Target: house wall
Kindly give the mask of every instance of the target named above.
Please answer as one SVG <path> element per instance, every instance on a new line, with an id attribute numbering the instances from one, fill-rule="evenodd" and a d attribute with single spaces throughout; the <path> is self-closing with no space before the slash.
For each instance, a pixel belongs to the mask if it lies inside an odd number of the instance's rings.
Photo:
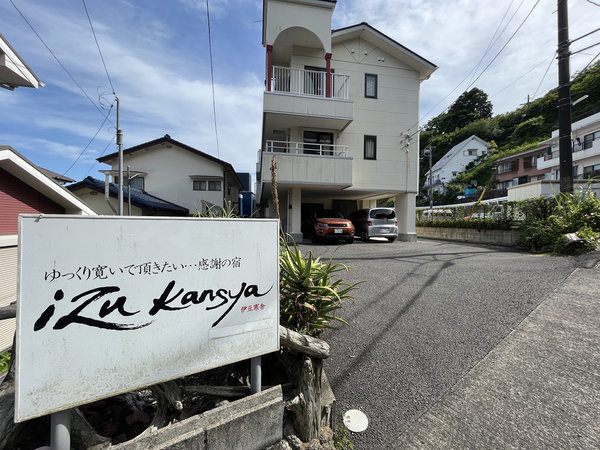
<path id="1" fill-rule="evenodd" d="M 17 248 L 18 214 L 65 214 L 65 208 L 59 205 L 8 172 L 0 168 L 0 308 L 17 300 Z M 15 319 L 0 320 L 0 351 L 4 351 L 12 345 L 15 328 Z"/>
<path id="2" fill-rule="evenodd" d="M 419 81 L 417 72 L 364 40 L 356 39 L 333 46 L 331 65 L 336 74 L 350 75 L 349 96 L 354 103 L 354 120 L 344 131 L 337 131 L 312 127 L 302 128 L 298 127 L 290 129 L 290 140 L 302 142 L 304 130 L 333 132 L 335 145 L 348 145 L 349 156 L 353 158 L 352 169 L 352 189 L 362 189 L 417 192 L 418 182 L 418 139 L 416 134 L 409 141 L 408 152 L 405 151 L 403 132 L 407 131 L 418 122 Z M 325 62 L 320 51 L 303 47 L 294 47 L 295 53 L 292 58 L 291 66 L 302 69 L 306 66 L 325 67 Z M 378 75 L 377 99 L 364 98 L 365 73 Z M 364 160 L 364 139 L 365 135 L 377 136 L 377 149 L 376 160 Z M 384 57 L 384 62 L 377 60 Z"/>
<path id="3" fill-rule="evenodd" d="M 145 177 L 145 191 L 153 195 L 186 208 L 192 213 L 198 210 L 203 211 L 203 201 L 216 205 L 220 207 L 224 206 L 224 197 L 227 192 L 227 185 L 223 182 L 224 172 L 221 164 L 208 160 L 193 153 L 175 146 L 168 144 L 166 145 L 157 145 L 144 150 L 140 150 L 128 155 L 124 155 L 123 167 L 130 166 L 131 171 L 139 171 L 147 173 Z M 189 176 L 221 177 L 222 191 L 193 191 L 193 181 Z M 237 204 L 237 188 L 231 196 Z M 113 170 L 118 170 L 118 161 L 114 161 Z"/>
<path id="4" fill-rule="evenodd" d="M 277 24 L 277 26 L 267 27 L 264 38 L 264 45 L 273 45 L 276 39 L 281 32 L 288 29 L 297 27 L 312 31 L 321 42 L 325 52 L 330 52 L 331 34 L 330 28 L 333 11 L 332 5 L 324 5 L 320 7 L 307 8 L 306 5 L 292 3 L 287 1 L 265 0 L 266 10 L 266 23 L 271 24 Z"/>
<path id="5" fill-rule="evenodd" d="M 0 168 L 0 235 L 15 234 L 18 232 L 18 215 L 28 213 L 65 214 L 65 208 L 49 199 L 37 190 L 32 188 L 8 172 Z"/>
<path id="6" fill-rule="evenodd" d="M 117 215 L 118 211 L 118 198 L 110 197 L 108 202 L 106 199 L 104 194 L 92 189 L 84 187 L 72 192 L 99 215 Z M 128 215 L 127 188 L 124 188 L 123 201 L 123 211 L 124 215 Z M 143 215 L 142 209 L 136 205 L 132 205 L 131 211 L 131 215 L 139 216 Z"/>
<path id="7" fill-rule="evenodd" d="M 404 191 L 417 192 L 418 184 L 418 135 L 412 136 L 405 147 L 405 138 L 402 134 L 418 124 L 419 98 L 419 78 L 415 71 L 386 53 L 376 48 L 372 44 L 357 38 L 333 46 L 332 67 L 338 73 L 350 76 L 349 89 L 349 98 L 354 101 L 354 121 L 343 131 L 339 133 L 336 144 L 348 146 L 350 155 L 353 159 L 352 176 L 353 185 L 350 189 L 361 189 L 385 191 Z M 377 147 L 376 160 L 364 160 L 364 139 L 365 135 L 377 136 Z M 365 98 L 364 86 L 366 73 L 377 75 L 377 99 Z M 377 60 L 384 57 L 384 61 Z"/>
<path id="8" fill-rule="evenodd" d="M 484 143 L 476 139 L 469 138 L 469 140 L 463 144 L 461 143 L 455 154 L 451 156 L 443 166 L 436 169 L 435 166 L 432 170 L 433 183 L 438 180 L 445 184 L 451 181 L 455 176 L 453 172 L 457 174 L 464 172 L 467 165 L 471 162 L 475 160 L 487 151 L 488 146 Z M 476 155 L 465 155 L 465 152 L 471 149 L 476 150 Z M 427 183 L 429 179 L 427 176 Z"/>

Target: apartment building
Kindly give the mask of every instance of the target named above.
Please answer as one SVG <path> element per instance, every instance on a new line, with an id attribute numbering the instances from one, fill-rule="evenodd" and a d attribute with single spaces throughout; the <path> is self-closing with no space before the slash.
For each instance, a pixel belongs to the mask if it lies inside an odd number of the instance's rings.
<path id="1" fill-rule="evenodd" d="M 296 239 L 302 239 L 302 223 L 310 220 L 313 211 L 321 208 L 334 209 L 346 216 L 356 209 L 374 207 L 378 199 L 395 197 L 400 240 L 415 240 L 415 203 L 418 190 L 419 155 L 418 134 L 420 83 L 425 80 L 437 69 L 436 65 L 364 22 L 337 30 L 331 30 L 331 21 L 336 2 L 325 0 L 263 0 L 263 45 L 266 50 L 262 143 L 258 154 L 256 191 L 258 208 L 265 217 L 276 217 L 271 169 L 275 166 L 280 215 L 284 229 Z"/>

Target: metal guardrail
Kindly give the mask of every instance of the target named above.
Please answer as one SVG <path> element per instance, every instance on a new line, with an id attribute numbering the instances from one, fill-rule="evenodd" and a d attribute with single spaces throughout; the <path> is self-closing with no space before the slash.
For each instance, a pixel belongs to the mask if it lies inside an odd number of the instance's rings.
<path id="1" fill-rule="evenodd" d="M 287 67 L 273 66 L 272 71 L 271 86 L 273 92 L 281 92 L 307 96 L 326 97 L 326 73 L 322 71 L 317 71 L 291 68 Z M 340 74 L 331 73 L 331 97 L 338 99 L 348 99 L 349 83 L 349 76 Z"/>
<path id="2" fill-rule="evenodd" d="M 348 157 L 348 147 L 340 145 L 322 144 L 284 141 L 278 141 L 270 140 L 266 142 L 266 152 L 273 153 L 285 153 L 292 154 L 313 155 L 325 157 L 338 157 L 343 158 Z"/>

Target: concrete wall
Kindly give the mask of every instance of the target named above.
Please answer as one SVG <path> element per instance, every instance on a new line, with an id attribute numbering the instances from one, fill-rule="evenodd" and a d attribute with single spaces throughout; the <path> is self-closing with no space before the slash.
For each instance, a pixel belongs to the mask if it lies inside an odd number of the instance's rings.
<path id="1" fill-rule="evenodd" d="M 277 386 L 248 397 L 241 399 L 155 431 L 149 435 L 110 447 L 121 450 L 170 449 L 251 450 L 261 450 L 280 441 L 283 433 L 283 426 L 284 404 L 281 386 Z"/>
<path id="2" fill-rule="evenodd" d="M 264 45 L 273 45 L 280 34 L 284 31 L 297 28 L 307 30 L 313 33 L 319 40 L 321 45 L 325 52 L 330 52 L 331 44 L 331 19 L 335 4 L 330 4 L 323 2 L 322 6 L 317 6 L 316 2 L 312 5 L 275 0 L 265 0 L 266 13 L 264 35 L 263 34 Z"/>
<path id="3" fill-rule="evenodd" d="M 498 245 L 505 246 L 512 246 L 516 245 L 520 233 L 516 230 L 483 230 L 459 228 L 425 227 L 420 227 L 416 226 L 416 231 L 418 238 L 425 238 L 456 241 Z"/>
<path id="4" fill-rule="evenodd" d="M 541 196 L 545 197 L 559 195 L 560 191 L 560 182 L 557 180 L 542 180 L 528 183 L 522 185 L 514 186 L 508 188 L 508 200 L 513 201 L 522 200 Z M 600 198 L 600 183 L 594 183 L 590 185 L 588 182 L 575 180 L 574 183 L 574 189 L 580 190 L 584 190 L 591 186 L 593 192 Z"/>

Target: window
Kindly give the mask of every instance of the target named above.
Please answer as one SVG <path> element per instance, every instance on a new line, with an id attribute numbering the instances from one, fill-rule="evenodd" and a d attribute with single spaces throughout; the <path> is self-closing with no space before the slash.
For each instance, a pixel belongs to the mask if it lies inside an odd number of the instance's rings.
<path id="1" fill-rule="evenodd" d="M 304 131 L 303 139 L 304 145 L 304 149 L 303 153 L 308 154 L 320 154 L 332 156 L 333 154 L 333 133 L 318 132 L 312 131 Z"/>
<path id="2" fill-rule="evenodd" d="M 375 160 L 376 158 L 376 143 L 377 139 L 376 136 L 371 136 L 365 135 L 364 140 L 364 159 Z"/>
<path id="3" fill-rule="evenodd" d="M 505 162 L 498 165 L 497 172 L 499 174 L 507 173 L 510 172 L 518 170 L 518 161 L 508 161 L 510 162 Z"/>
<path id="4" fill-rule="evenodd" d="M 193 190 L 196 191 L 205 191 L 206 189 L 206 180 L 194 180 L 193 183 Z"/>
<path id="5" fill-rule="evenodd" d="M 365 97 L 368 98 L 377 98 L 377 75 L 375 74 L 365 74 Z"/>
<path id="6" fill-rule="evenodd" d="M 145 185 L 144 181 L 144 177 L 140 176 L 135 176 L 135 177 L 129 179 L 129 185 L 130 187 L 135 189 L 144 190 Z"/>
<path id="7" fill-rule="evenodd" d="M 596 164 L 596 165 L 584 167 L 584 178 L 600 177 L 600 164 Z"/>
<path id="8" fill-rule="evenodd" d="M 477 156 L 477 149 L 468 149 L 464 151 L 464 156 Z"/>
<path id="9" fill-rule="evenodd" d="M 221 191 L 221 181 L 219 180 L 213 181 L 215 180 L 211 180 L 209 181 L 208 182 L 208 190 L 211 191 Z"/>
<path id="10" fill-rule="evenodd" d="M 599 140 L 600 138 L 600 131 L 596 131 L 598 132 L 591 133 L 584 136 L 584 141 L 583 148 L 586 149 L 591 148 L 593 145 L 593 141 L 595 140 Z"/>

